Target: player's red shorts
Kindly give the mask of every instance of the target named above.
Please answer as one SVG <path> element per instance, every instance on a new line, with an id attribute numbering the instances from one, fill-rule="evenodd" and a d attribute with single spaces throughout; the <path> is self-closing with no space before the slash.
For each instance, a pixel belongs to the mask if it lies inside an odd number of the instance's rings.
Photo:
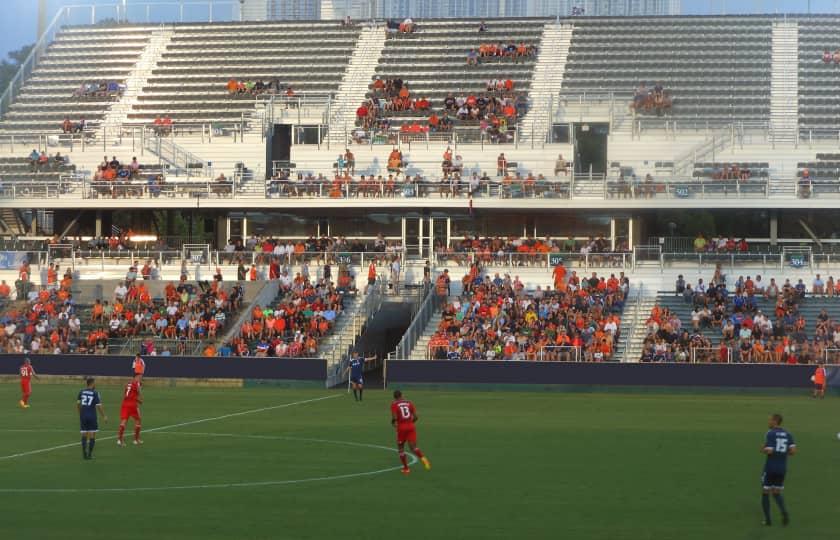
<path id="1" fill-rule="evenodd" d="M 135 404 L 123 404 L 121 408 L 120 417 L 121 420 L 126 420 L 132 418 L 136 421 L 140 421 L 140 414 L 138 406 Z"/>
<path id="2" fill-rule="evenodd" d="M 23 395 L 24 394 L 31 394 L 31 381 L 26 380 L 22 380 L 21 383 L 21 387 Z"/>
<path id="3" fill-rule="evenodd" d="M 399 426 L 397 432 L 397 441 L 399 444 L 403 444 L 407 442 L 415 444 L 417 439 L 416 432 L 414 425 L 408 425 L 406 426 Z"/>

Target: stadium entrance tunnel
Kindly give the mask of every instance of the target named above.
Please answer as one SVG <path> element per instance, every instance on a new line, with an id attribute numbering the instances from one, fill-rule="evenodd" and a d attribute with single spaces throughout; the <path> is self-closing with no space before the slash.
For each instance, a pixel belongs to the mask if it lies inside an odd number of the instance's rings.
<path id="1" fill-rule="evenodd" d="M 376 369 L 365 374 L 366 386 L 372 386 L 382 383 L 382 359 L 395 349 L 411 323 L 415 302 L 408 300 L 403 301 L 385 301 L 380 310 L 368 324 L 366 331 L 362 334 L 357 342 L 356 348 L 362 356 L 370 357 L 375 355 L 378 360 Z"/>
<path id="2" fill-rule="evenodd" d="M 609 124 L 603 123 L 577 123 L 574 128 L 575 142 L 575 172 L 582 174 L 605 174 L 607 170 L 607 139 L 609 132 Z"/>

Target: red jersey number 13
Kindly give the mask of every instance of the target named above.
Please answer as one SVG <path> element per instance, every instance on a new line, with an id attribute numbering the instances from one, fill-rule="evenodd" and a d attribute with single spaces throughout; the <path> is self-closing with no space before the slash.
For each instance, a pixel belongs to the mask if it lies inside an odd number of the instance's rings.
<path id="1" fill-rule="evenodd" d="M 401 417 L 406 420 L 412 419 L 411 418 L 411 413 L 409 405 L 405 403 L 400 403 L 398 406 L 400 413 Z"/>

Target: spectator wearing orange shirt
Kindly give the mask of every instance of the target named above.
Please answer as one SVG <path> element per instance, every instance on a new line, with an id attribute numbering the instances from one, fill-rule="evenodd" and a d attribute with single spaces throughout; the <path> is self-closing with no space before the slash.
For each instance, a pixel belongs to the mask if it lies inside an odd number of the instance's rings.
<path id="1" fill-rule="evenodd" d="M 812 379 L 814 385 L 813 392 L 813 397 L 815 398 L 819 397 L 821 399 L 825 397 L 826 375 L 826 371 L 825 366 L 821 364 L 817 366 Z"/>

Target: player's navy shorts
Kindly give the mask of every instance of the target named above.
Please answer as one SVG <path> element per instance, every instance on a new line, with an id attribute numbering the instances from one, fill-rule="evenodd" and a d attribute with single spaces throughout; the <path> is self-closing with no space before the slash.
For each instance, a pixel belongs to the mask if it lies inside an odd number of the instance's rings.
<path id="1" fill-rule="evenodd" d="M 762 476 L 762 486 L 765 488 L 771 488 L 784 489 L 785 473 L 781 473 L 765 471 Z"/>
<path id="2" fill-rule="evenodd" d="M 98 420 L 96 416 L 80 416 L 80 432 L 98 432 Z"/>
<path id="3" fill-rule="evenodd" d="M 351 379 L 350 379 L 353 384 L 363 385 L 363 377 L 359 376 L 360 377 L 351 377 Z"/>

